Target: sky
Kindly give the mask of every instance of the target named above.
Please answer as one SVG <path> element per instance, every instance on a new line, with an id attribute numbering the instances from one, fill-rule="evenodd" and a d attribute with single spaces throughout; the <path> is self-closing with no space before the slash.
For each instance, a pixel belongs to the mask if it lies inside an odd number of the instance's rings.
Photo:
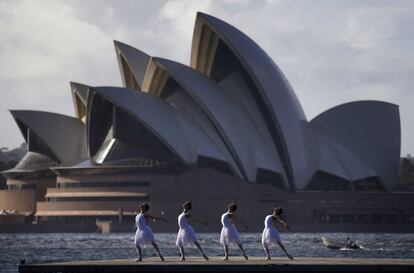
<path id="1" fill-rule="evenodd" d="M 7 109 L 25 109 L 49 111 L 74 116 L 74 111 L 68 82 L 73 81 L 93 86 L 121 86 L 121 79 L 112 40 L 118 40 L 140 49 L 150 55 L 171 59 L 185 64 L 189 63 L 191 42 L 196 12 L 201 11 L 217 17 L 235 26 L 248 35 L 270 55 L 284 73 L 295 91 L 309 120 L 326 110 L 342 103 L 359 100 L 379 100 L 394 103 L 400 106 L 402 137 L 401 155 L 414 152 L 414 1 L 348 0 L 301 0 L 271 1 L 261 0 L 145 1 L 116 0 L 112 1 L 79 0 L 63 1 L 56 0 L 28 1 L 0 0 L 0 147 L 18 147 L 24 140 Z"/>

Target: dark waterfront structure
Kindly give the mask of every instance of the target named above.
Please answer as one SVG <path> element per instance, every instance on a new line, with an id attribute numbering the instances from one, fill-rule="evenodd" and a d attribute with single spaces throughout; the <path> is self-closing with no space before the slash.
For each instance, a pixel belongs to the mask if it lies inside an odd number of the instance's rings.
<path id="1" fill-rule="evenodd" d="M 4 208 L 34 213 L 38 223 L 70 223 L 74 225 L 93 224 L 97 219 L 131 223 L 137 204 L 143 201 L 150 202 L 155 213 L 163 213 L 170 221 L 168 225 L 155 225 L 156 229 L 175 231 L 175 219 L 183 200 L 193 200 L 197 211 L 213 224 L 203 229 L 214 232 L 219 225 L 218 217 L 231 200 L 240 204 L 240 215 L 254 228 L 261 229 L 264 216 L 275 206 L 284 206 L 294 231 L 411 231 L 414 220 L 413 193 L 399 192 L 400 124 L 398 105 L 376 101 L 358 101 L 337 106 L 308 121 L 292 88 L 276 64 L 256 43 L 233 26 L 206 14 L 198 13 L 195 24 L 192 46 L 190 66 L 148 55 L 123 43 L 114 42 L 124 87 L 91 87 L 77 83 L 70 83 L 76 117 L 37 111 L 15 111 L 11 112 L 28 145 L 28 153 L 14 169 L 2 173 L 7 177 L 8 190 L 1 192 L 0 205 Z"/>
<path id="2" fill-rule="evenodd" d="M 403 273 L 414 272 L 414 260 L 410 259 L 366 259 L 344 258 L 319 258 L 315 257 L 309 258 L 298 257 L 293 262 L 285 258 L 275 258 L 270 261 L 266 261 L 262 258 L 253 257 L 246 261 L 238 257 L 232 257 L 230 261 L 223 261 L 216 256 L 209 261 L 205 261 L 199 258 L 189 258 L 185 263 L 177 261 L 176 257 L 167 257 L 165 262 L 161 262 L 151 257 L 149 261 L 137 263 L 130 259 L 91 261 L 67 262 L 28 265 L 23 265 L 19 266 L 19 272 L 64 272 L 66 273 L 85 272 L 174 272 L 252 272 L 256 273 L 263 272 L 347 272 L 351 273 L 386 272 L 394 272 Z"/>

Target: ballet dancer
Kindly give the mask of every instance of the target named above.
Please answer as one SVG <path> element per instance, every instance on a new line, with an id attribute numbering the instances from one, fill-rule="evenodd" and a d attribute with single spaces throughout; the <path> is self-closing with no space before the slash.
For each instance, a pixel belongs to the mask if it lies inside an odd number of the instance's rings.
<path id="1" fill-rule="evenodd" d="M 221 231 L 220 242 L 223 245 L 225 254 L 223 260 L 229 260 L 228 245 L 232 242 L 236 243 L 242 252 L 243 257 L 247 260 L 249 260 L 245 252 L 241 243 L 239 233 L 235 225 L 236 222 L 243 225 L 247 230 L 248 226 L 243 224 L 236 218 L 235 211 L 237 210 L 237 206 L 234 202 L 228 205 L 228 211 L 221 216 L 221 222 L 223 226 Z"/>
<path id="2" fill-rule="evenodd" d="M 182 213 L 178 217 L 178 223 L 179 229 L 176 242 L 176 246 L 179 247 L 181 256 L 180 261 L 185 261 L 184 246 L 188 244 L 194 244 L 198 248 L 202 255 L 207 261 L 209 260 L 207 256 L 204 252 L 197 240 L 194 230 L 191 225 L 189 225 L 187 220 L 193 219 L 207 226 L 207 223 L 199 219 L 192 215 L 191 215 L 190 211 L 192 208 L 192 204 L 189 200 L 182 205 L 183 209 Z"/>
<path id="3" fill-rule="evenodd" d="M 149 219 L 160 220 L 166 222 L 168 221 L 165 218 L 157 217 L 148 214 L 149 206 L 146 202 L 140 205 L 140 211 L 137 215 L 135 219 L 137 229 L 136 231 L 134 244 L 137 251 L 138 257 L 135 261 L 138 262 L 142 262 L 142 252 L 141 245 L 151 244 L 154 248 L 160 257 L 161 261 L 164 261 L 164 257 L 161 254 L 158 246 L 155 241 L 153 233 L 150 227 L 145 223 Z"/>
<path id="4" fill-rule="evenodd" d="M 265 227 L 262 234 L 262 244 L 265 251 L 266 256 L 265 260 L 271 260 L 269 249 L 269 244 L 276 244 L 280 246 L 280 247 L 285 253 L 289 259 L 293 260 L 293 258 L 287 251 L 285 247 L 282 243 L 279 233 L 275 226 L 277 222 L 283 224 L 286 230 L 289 230 L 287 223 L 282 220 L 281 217 L 283 214 L 283 208 L 274 208 L 273 214 L 266 216 L 264 221 Z"/>

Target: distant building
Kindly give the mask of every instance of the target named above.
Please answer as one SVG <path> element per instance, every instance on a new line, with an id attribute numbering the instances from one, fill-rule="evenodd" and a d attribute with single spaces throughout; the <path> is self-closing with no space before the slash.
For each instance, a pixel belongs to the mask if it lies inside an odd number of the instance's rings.
<path id="1" fill-rule="evenodd" d="M 24 144 L 23 142 L 19 148 L 15 148 L 11 150 L 5 147 L 0 148 L 0 172 L 7 170 L 14 167 L 21 159 L 26 153 L 27 151 L 25 142 Z M 7 187 L 6 183 L 6 179 L 4 176 L 0 175 L 0 189 L 8 188 Z"/>
<path id="2" fill-rule="evenodd" d="M 406 157 L 401 158 L 400 165 L 400 182 L 401 186 L 405 189 L 412 190 L 414 190 L 414 160 L 409 153 Z"/>
<path id="3" fill-rule="evenodd" d="M 71 89 L 76 117 L 38 111 L 10 111 L 28 145 L 28 152 L 15 168 L 4 172 L 9 190 L 1 192 L 0 208 L 35 212 L 38 222 L 90 223 L 97 220 L 131 221 L 139 202 L 150 202 L 155 213 L 162 213 L 171 220 L 169 224 L 155 229 L 175 230 L 175 218 L 183 201 L 192 200 L 197 210 L 213 223 L 206 230 L 217 230 L 219 216 L 229 202 L 236 201 L 240 206 L 240 213 L 254 229 L 261 227 L 264 216 L 276 206 L 284 206 L 295 230 L 372 230 L 380 224 L 387 231 L 407 230 L 414 222 L 413 193 L 396 193 L 399 188 L 400 121 L 398 105 L 377 101 L 358 101 L 337 106 L 308 121 L 292 88 L 273 60 L 252 40 L 233 26 L 206 14 L 198 13 L 195 24 L 190 66 L 148 55 L 123 43 L 114 42 L 124 87 L 92 87 L 72 82 Z"/>

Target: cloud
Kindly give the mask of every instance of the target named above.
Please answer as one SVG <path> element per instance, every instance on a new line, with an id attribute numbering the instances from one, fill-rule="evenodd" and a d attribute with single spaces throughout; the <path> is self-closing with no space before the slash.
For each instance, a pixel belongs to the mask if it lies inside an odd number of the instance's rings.
<path id="1" fill-rule="evenodd" d="M 414 151 L 414 130 L 411 125 L 414 115 L 411 105 L 414 100 L 414 54 L 412 50 L 414 43 L 414 3 L 410 1 L 298 1 L 236 1 L 232 0 L 214 1 L 210 0 L 202 1 L 76 1 L 0 1 L 0 32 L 2 39 L 0 46 L 0 84 L 3 96 L 0 105 L 0 122 L 8 128 L 0 133 L 1 146 L 16 146 L 23 140 L 18 136 L 18 130 L 4 109 L 15 108 L 44 109 L 72 115 L 68 83 L 72 80 L 94 85 L 120 85 L 120 80 L 112 40 L 116 39 L 132 45 L 152 55 L 168 58 L 188 64 L 189 60 L 193 27 L 196 12 L 201 11 L 214 15 L 236 26 L 259 44 L 278 64 L 292 85 L 309 119 L 336 105 L 351 101 L 368 99 L 389 101 L 400 105 L 402 125 L 402 154 Z"/>
<path id="2" fill-rule="evenodd" d="M 0 5 L 0 32 L 2 39 L 0 50 L 1 67 L 0 72 L 0 83 L 2 95 L 0 105 L 0 120 L 3 128 L 0 139 L 3 146 L 15 146 L 23 140 L 6 109 L 19 109 L 24 108 L 51 111 L 69 114 L 73 113 L 68 81 L 72 80 L 94 84 L 120 84 L 112 43 L 112 33 L 108 33 L 88 21 L 76 19 L 76 10 L 64 2 L 56 1 L 43 1 L 39 2 L 27 1 L 2 1 Z"/>

